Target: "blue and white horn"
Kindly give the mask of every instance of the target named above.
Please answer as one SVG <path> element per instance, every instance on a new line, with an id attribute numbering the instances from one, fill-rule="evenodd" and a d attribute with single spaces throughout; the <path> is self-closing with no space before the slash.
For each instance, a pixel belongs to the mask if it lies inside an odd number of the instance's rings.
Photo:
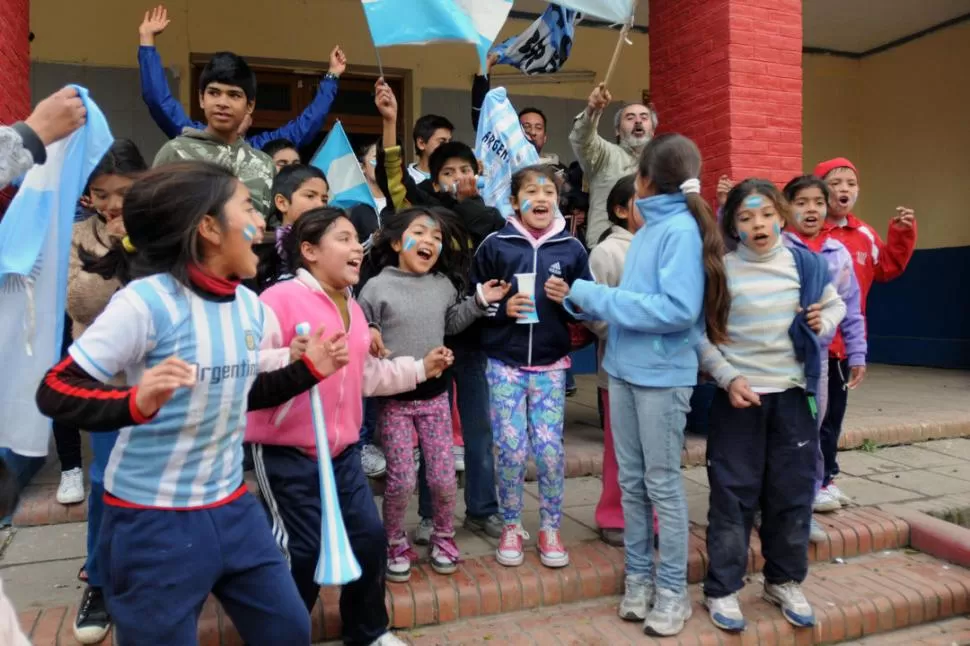
<path id="1" fill-rule="evenodd" d="M 310 396 L 316 444 L 321 498 L 321 549 L 314 577 L 315 582 L 321 585 L 344 585 L 360 578 L 362 570 L 352 551 L 343 520 L 335 484 L 335 479 L 331 460 L 325 420 L 319 388 L 316 384 L 311 390 Z M 311 331 L 310 324 L 305 322 L 297 325 L 295 330 L 297 335 L 309 335 Z"/>

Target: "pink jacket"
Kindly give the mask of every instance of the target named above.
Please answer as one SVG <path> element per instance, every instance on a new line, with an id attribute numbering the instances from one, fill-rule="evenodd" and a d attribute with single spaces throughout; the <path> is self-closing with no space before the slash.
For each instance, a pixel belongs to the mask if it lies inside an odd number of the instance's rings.
<path id="1" fill-rule="evenodd" d="M 353 299 L 349 299 L 350 325 L 347 331 L 350 360 L 348 365 L 321 382 L 318 387 L 321 396 L 331 457 L 339 455 L 348 447 L 358 442 L 362 416 L 362 398 L 391 395 L 412 390 L 426 379 L 423 360 L 410 357 L 401 357 L 391 360 L 375 358 L 369 354 L 370 334 L 367 321 L 361 308 Z M 298 324 L 308 321 L 313 331 L 324 325 L 328 336 L 344 327 L 339 309 L 310 273 L 300 269 L 294 279 L 277 284 L 263 292 L 260 298 L 274 313 L 276 320 L 268 316 L 260 354 L 266 358 L 260 361 L 261 370 L 279 368 L 288 360 L 288 353 L 280 351 L 289 347 Z M 247 415 L 246 442 L 297 447 L 315 457 L 316 450 L 309 391 L 274 409 L 252 412 Z"/>

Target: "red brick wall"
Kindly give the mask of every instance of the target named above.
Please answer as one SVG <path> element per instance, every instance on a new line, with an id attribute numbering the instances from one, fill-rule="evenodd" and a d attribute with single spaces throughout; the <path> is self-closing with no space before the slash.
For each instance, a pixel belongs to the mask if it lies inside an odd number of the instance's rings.
<path id="1" fill-rule="evenodd" d="M 24 118 L 29 114 L 31 105 L 29 78 L 29 0 L 1 0 L 0 5 L 0 124 L 8 124 Z"/>
<path id="2" fill-rule="evenodd" d="M 679 132 L 694 139 L 701 149 L 704 161 L 701 180 L 705 197 L 712 200 L 718 176 L 725 173 L 737 180 L 752 176 L 765 177 L 782 185 L 802 170 L 802 0 L 649 0 L 651 95 L 659 114 L 660 132 Z"/>

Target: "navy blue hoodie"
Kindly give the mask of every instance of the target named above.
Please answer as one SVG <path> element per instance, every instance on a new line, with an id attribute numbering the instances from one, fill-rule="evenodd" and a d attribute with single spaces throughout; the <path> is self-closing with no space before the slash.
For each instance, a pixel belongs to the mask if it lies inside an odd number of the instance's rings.
<path id="1" fill-rule="evenodd" d="M 565 221 L 557 219 L 550 230 L 538 239 L 529 234 L 514 216 L 504 227 L 486 238 L 476 252 L 471 272 L 472 284 L 484 283 L 492 279 L 504 280 L 513 284 L 508 297 L 519 292 L 513 276 L 519 273 L 535 273 L 535 304 L 539 322 L 531 325 L 519 324 L 506 313 L 507 298 L 490 308 L 488 316 L 482 322 L 481 345 L 487 356 L 514 367 L 551 365 L 569 354 L 571 346 L 568 324 L 576 321 L 561 305 L 547 299 L 543 285 L 552 276 L 558 276 L 571 285 L 577 279 L 594 280 L 589 268 L 588 255 L 582 244 L 565 230 Z"/>

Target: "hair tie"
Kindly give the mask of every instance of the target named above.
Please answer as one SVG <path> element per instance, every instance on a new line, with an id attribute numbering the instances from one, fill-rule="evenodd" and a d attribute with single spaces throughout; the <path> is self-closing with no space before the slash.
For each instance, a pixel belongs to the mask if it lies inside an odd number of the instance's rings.
<path id="1" fill-rule="evenodd" d="M 123 249 L 129 254 L 133 254 L 136 252 L 136 248 L 127 235 L 121 239 Z"/>
<path id="2" fill-rule="evenodd" d="M 285 238 L 291 231 L 293 225 L 283 225 L 276 229 L 275 233 L 276 237 L 275 243 L 275 247 L 280 258 L 285 261 L 287 260 L 287 255 L 285 249 Z"/>
<path id="3" fill-rule="evenodd" d="M 701 187 L 700 180 L 696 178 L 686 179 L 680 186 L 680 189 L 683 194 L 699 194 L 701 191 Z"/>

